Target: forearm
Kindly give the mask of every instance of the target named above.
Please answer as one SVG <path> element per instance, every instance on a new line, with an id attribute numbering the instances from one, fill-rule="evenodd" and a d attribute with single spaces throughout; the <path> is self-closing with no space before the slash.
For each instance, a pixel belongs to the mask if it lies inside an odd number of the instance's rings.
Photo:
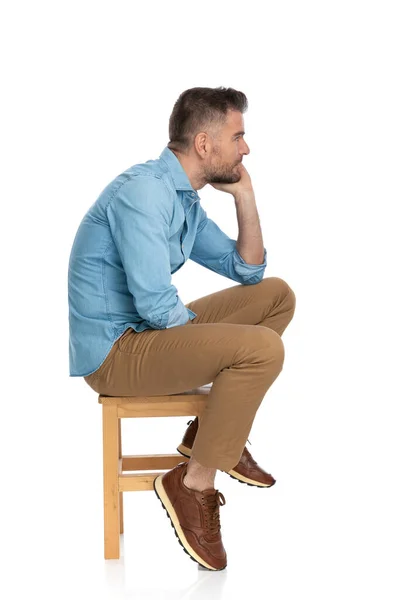
<path id="1" fill-rule="evenodd" d="M 242 192 L 234 195 L 235 203 L 237 214 L 239 232 L 236 246 L 239 253 L 248 264 L 262 264 L 264 255 L 264 247 L 262 234 L 258 212 L 255 200 L 255 196 L 253 192 Z"/>

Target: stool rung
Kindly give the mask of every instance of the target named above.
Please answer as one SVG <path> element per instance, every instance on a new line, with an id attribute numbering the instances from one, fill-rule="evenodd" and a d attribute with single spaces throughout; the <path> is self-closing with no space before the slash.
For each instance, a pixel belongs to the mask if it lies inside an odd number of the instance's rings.
<path id="1" fill-rule="evenodd" d="M 154 491 L 153 484 L 154 479 L 163 472 L 157 471 L 159 472 L 151 472 L 136 474 L 123 474 L 118 477 L 119 492 L 136 491 L 150 490 Z"/>
<path id="2" fill-rule="evenodd" d="M 188 459 L 180 454 L 153 454 L 149 455 L 126 455 L 121 457 L 122 463 L 121 471 L 133 471 L 159 469 L 162 470 L 167 469 L 171 469 L 181 462 Z"/>

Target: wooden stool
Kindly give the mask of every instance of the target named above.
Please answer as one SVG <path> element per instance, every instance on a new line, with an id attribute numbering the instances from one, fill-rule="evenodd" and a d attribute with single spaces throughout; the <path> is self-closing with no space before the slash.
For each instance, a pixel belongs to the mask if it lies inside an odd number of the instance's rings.
<path id="1" fill-rule="evenodd" d="M 104 532 L 104 559 L 118 559 L 120 555 L 120 533 L 123 533 L 123 492 L 132 491 L 153 490 L 153 481 L 161 472 L 137 473 L 147 469 L 169 470 L 181 462 L 190 460 L 180 454 L 132 455 L 123 456 L 121 450 L 121 418 L 147 417 L 200 416 L 205 407 L 205 402 L 213 384 L 208 384 L 179 394 L 148 397 L 137 396 L 131 397 L 118 397 L 99 395 L 98 403 L 102 404 L 103 440 Z M 128 470 L 132 473 L 123 473 Z"/>

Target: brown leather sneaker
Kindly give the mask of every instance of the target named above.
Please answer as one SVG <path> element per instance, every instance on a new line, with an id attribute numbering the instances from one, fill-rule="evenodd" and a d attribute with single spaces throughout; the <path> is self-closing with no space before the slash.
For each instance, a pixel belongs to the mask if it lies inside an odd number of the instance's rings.
<path id="1" fill-rule="evenodd" d="M 251 486 L 264 487 L 272 487 L 276 482 L 272 475 L 263 470 L 253 458 L 245 446 L 238 464 L 229 471 L 222 471 L 227 473 L 233 478 L 241 482 Z M 191 455 L 191 451 L 198 428 L 198 416 L 193 420 L 191 420 L 187 423 L 188 427 L 183 437 L 182 442 L 177 448 L 178 453 L 189 458 Z"/>
<path id="2" fill-rule="evenodd" d="M 169 471 L 158 476 L 154 481 L 154 489 L 169 517 L 179 541 L 184 549 L 195 562 L 210 570 L 223 570 L 227 565 L 227 556 L 222 542 L 219 515 L 219 506 L 225 504 L 225 499 L 222 493 L 212 487 L 201 492 L 188 488 L 183 482 L 187 469 L 187 462 L 182 462 Z"/>

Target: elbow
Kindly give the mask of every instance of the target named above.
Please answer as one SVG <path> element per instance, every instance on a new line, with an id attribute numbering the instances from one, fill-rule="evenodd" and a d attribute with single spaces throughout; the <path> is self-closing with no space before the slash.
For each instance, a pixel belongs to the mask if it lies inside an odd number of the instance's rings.
<path id="1" fill-rule="evenodd" d="M 258 283 L 263 280 L 265 270 L 264 269 L 261 273 L 253 275 L 252 276 L 245 279 L 244 279 L 242 283 L 245 285 L 253 285 Z"/>

